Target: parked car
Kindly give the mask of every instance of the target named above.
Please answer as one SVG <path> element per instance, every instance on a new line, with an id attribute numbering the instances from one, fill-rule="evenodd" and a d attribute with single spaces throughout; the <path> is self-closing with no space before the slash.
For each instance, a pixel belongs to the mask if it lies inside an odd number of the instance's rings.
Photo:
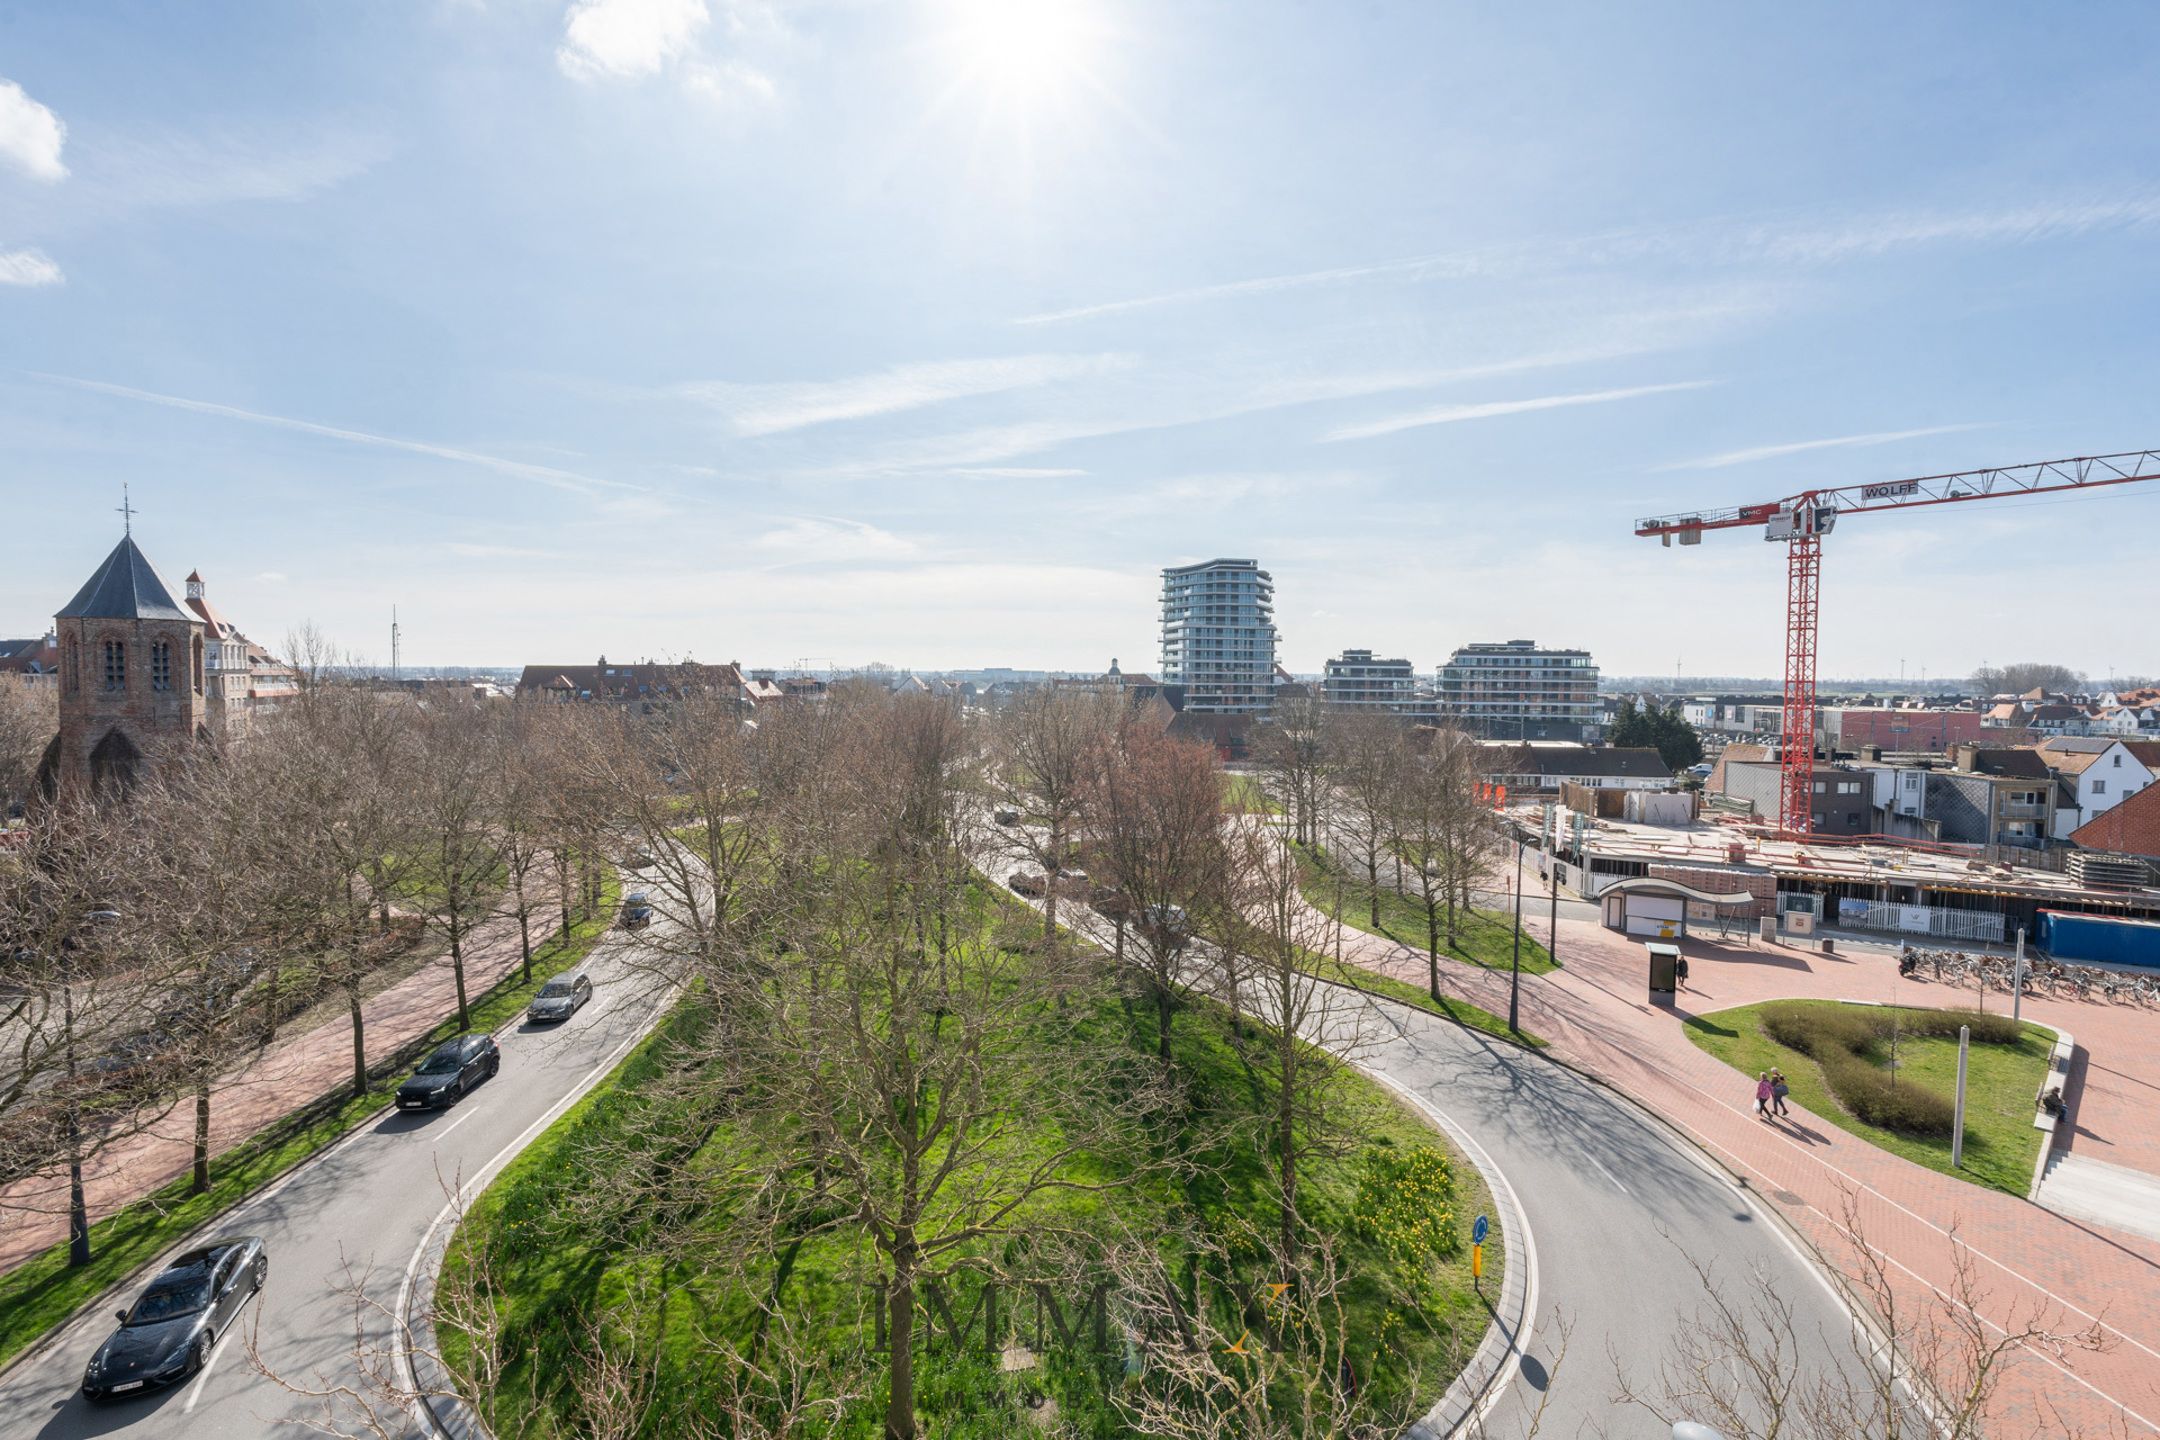
<path id="1" fill-rule="evenodd" d="M 1138 927 L 1144 935 L 1173 949 L 1182 947 L 1190 938 L 1189 918 L 1184 908 L 1174 905 L 1157 905 L 1147 907 L 1143 912 Z"/>
<path id="2" fill-rule="evenodd" d="M 1000 808 L 995 811 L 993 817 L 996 824 L 1007 827 L 1019 825 L 1020 821 L 1020 814 L 1016 809 L 1008 808 Z"/>
<path id="3" fill-rule="evenodd" d="M 558 976 L 549 980 L 529 1004 L 528 1019 L 536 1023 L 565 1021 L 592 997 L 593 987 L 588 977 L 581 973 L 573 976 Z"/>
<path id="4" fill-rule="evenodd" d="M 1007 884 L 1016 893 L 1029 898 L 1042 898 L 1047 892 L 1045 876 L 1024 871 L 1014 871 L 1008 878 Z"/>
<path id="5" fill-rule="evenodd" d="M 1059 872 L 1052 881 L 1058 895 L 1071 898 L 1085 899 L 1091 894 L 1093 887 L 1086 872 L 1067 869 Z"/>
<path id="6" fill-rule="evenodd" d="M 627 862 L 629 868 L 641 870 L 648 868 L 656 863 L 655 857 L 647 851 L 639 850 L 630 856 Z"/>
<path id="7" fill-rule="evenodd" d="M 219 1337 L 232 1325 L 246 1301 L 263 1288 L 269 1270 L 263 1240 L 250 1235 L 219 1240 L 182 1254 L 154 1278 L 130 1308 L 117 1312 L 121 1327 L 101 1344 L 87 1364 L 81 1389 L 87 1399 L 99 1400 L 184 1380 L 202 1369 Z"/>
<path id="8" fill-rule="evenodd" d="M 396 1094 L 396 1105 L 399 1110 L 444 1108 L 455 1103 L 478 1084 L 499 1072 L 500 1050 L 491 1034 L 464 1035 L 445 1042 L 427 1057 L 413 1075 L 401 1084 Z"/>
<path id="9" fill-rule="evenodd" d="M 630 929 L 644 928 L 651 923 L 653 912 L 646 892 L 633 892 L 626 896 L 623 903 L 620 922 L 623 928 Z"/>

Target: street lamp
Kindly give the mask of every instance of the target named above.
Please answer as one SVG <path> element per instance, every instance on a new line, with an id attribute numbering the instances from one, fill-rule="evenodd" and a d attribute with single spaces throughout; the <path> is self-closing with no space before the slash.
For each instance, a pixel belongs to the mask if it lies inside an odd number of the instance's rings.
<path id="1" fill-rule="evenodd" d="M 1519 828 L 1516 832 L 1517 850 L 1517 862 L 1515 872 L 1514 920 L 1514 936 L 1510 994 L 1509 1027 L 1511 1032 L 1519 1032 L 1519 992 L 1521 937 L 1523 839 Z"/>

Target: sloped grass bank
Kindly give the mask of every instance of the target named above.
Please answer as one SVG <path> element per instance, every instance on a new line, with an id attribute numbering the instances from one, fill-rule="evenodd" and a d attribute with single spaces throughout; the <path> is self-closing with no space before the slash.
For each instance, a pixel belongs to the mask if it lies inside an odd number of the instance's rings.
<path id="1" fill-rule="evenodd" d="M 1414 896 L 1399 895 L 1384 880 L 1377 892 L 1379 922 L 1372 922 L 1374 892 L 1365 884 L 1362 871 L 1353 863 L 1319 846 L 1299 846 L 1300 890 L 1308 904 L 1349 926 L 1371 931 L 1423 952 L 1429 944 L 1428 921 L 1424 904 Z M 1515 951 L 1515 929 L 1512 915 L 1458 907 L 1455 941 L 1448 940 L 1444 911 L 1441 919 L 1440 958 L 1505 971 L 1511 968 Z M 1559 967 L 1547 949 L 1524 931 L 1519 962 L 1524 974 L 1544 974 Z M 1527 891 L 1524 897 L 1526 919 L 1536 914 L 1538 897 Z"/>
<path id="2" fill-rule="evenodd" d="M 591 1320 L 625 1298 L 666 1288 L 666 1301 L 642 1308 L 658 1406 L 642 1433 L 659 1437 L 692 1414 L 711 1419 L 724 1403 L 705 1348 L 714 1336 L 751 1351 L 769 1337 L 752 1301 L 774 1297 L 793 1328 L 827 1358 L 882 1373 L 874 1314 L 875 1263 L 841 1232 L 775 1236 L 771 1254 L 738 1271 L 721 1252 L 674 1247 L 665 1259 L 649 1253 L 635 1227 L 609 1234 L 575 1223 L 632 1137 L 671 1133 L 695 1142 L 674 1159 L 679 1175 L 726 1168 L 735 1149 L 729 1120 L 689 1114 L 672 1083 L 694 1059 L 712 1011 L 695 993 L 612 1076 L 529 1148 L 478 1201 L 458 1234 L 445 1268 L 446 1287 L 487 1274 L 503 1318 L 506 1367 L 493 1393 L 479 1398 L 496 1433 L 551 1439 L 576 1433 L 578 1399 L 571 1390 Z M 1488 1313 L 1471 1284 L 1467 1235 L 1472 1217 L 1492 1208 L 1478 1174 L 1424 1122 L 1371 1082 L 1342 1071 L 1345 1143 L 1337 1153 L 1308 1160 L 1300 1203 L 1311 1233 L 1338 1246 L 1346 1282 L 1343 1299 L 1360 1382 L 1430 1402 L 1482 1337 Z M 1238 1033 L 1222 1007 L 1194 1001 L 1178 1013 L 1174 1056 L 1186 1099 L 1165 1144 L 1194 1162 L 1181 1180 L 1159 1173 L 1107 1193 L 1059 1198 L 1034 1216 L 1038 1224 L 1085 1234 L 1112 1218 L 1141 1235 L 1195 1225 L 1253 1256 L 1278 1223 L 1262 1135 L 1270 1104 L 1261 1031 Z M 1039 1368 L 1007 1374 L 995 1357 L 937 1342 L 917 1349 L 918 1404 L 928 1432 L 942 1440 L 997 1440 L 1032 1432 L 1046 1396 L 1063 1436 L 1110 1437 L 1130 1434 L 1110 1397 L 1144 1361 L 1114 1341 L 1108 1355 L 1052 1347 Z M 1081 1021 L 1081 1037 L 1153 1055 L 1155 1017 L 1147 1002 L 1102 1001 Z M 880 1433 L 881 1383 L 816 1432 L 867 1439 Z M 1029 1243 L 1009 1239 L 981 1244 L 967 1261 L 1024 1275 Z M 465 1371 L 475 1358 L 469 1340 L 446 1328 L 438 1338 L 452 1366 Z M 1037 1145 L 1025 1094 L 1013 1094 L 1013 1145 Z M 956 1280 L 952 1311 L 981 1329 L 975 1292 Z M 1504 1237 L 1488 1240 L 1486 1294 L 1497 1293 Z M 1015 1339 L 1028 1335 L 1035 1321 L 1023 1309 L 1008 1320 Z M 917 1324 L 942 1338 L 938 1317 L 926 1311 Z"/>
<path id="3" fill-rule="evenodd" d="M 1929 1168 L 2023 1197 L 2028 1187 L 2043 1137 L 2033 1126 L 2034 1102 L 2046 1072 L 2055 1036 L 2041 1025 L 2016 1026 L 2003 1016 L 1972 1017 L 1969 1012 L 1853 1005 L 1830 1001 L 1772 1001 L 1690 1018 L 1684 1028 L 1695 1045 L 1741 1072 L 1733 1081 L 1737 1092 L 1751 1096 L 1756 1075 L 1773 1067 L 1784 1071 L 1796 1102 L 1853 1135 Z M 1950 1166 L 1950 1137 L 1960 1021 L 1976 1025 L 1969 1053 L 1964 1168 Z M 1831 1057 L 1826 1068 L 1816 1052 Z"/>

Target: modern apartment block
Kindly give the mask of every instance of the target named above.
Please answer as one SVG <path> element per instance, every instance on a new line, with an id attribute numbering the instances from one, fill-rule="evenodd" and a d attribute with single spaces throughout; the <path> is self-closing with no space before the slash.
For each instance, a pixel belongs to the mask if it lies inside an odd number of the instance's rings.
<path id="1" fill-rule="evenodd" d="M 1162 570 L 1161 679 L 1184 687 L 1184 710 L 1199 713 L 1247 713 L 1267 711 L 1273 700 L 1277 632 L 1272 620 L 1273 578 L 1252 559 L 1218 559 Z"/>
<path id="2" fill-rule="evenodd" d="M 1324 695 L 1330 705 L 1397 712 L 1408 710 L 1415 698 L 1415 682 L 1412 664 L 1408 659 L 1375 658 L 1371 650 L 1349 649 L 1325 662 Z"/>
<path id="3" fill-rule="evenodd" d="M 1439 711 L 1445 719 L 1474 733 L 1491 739 L 1592 741 L 1599 738 L 1598 671 L 1587 651 L 1543 649 L 1527 639 L 1475 644 L 1459 648 L 1439 672 Z"/>

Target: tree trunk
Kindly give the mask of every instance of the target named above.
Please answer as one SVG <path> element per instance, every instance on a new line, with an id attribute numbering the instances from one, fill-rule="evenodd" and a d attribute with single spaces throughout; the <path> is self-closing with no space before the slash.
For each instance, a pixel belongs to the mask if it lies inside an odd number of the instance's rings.
<path id="1" fill-rule="evenodd" d="M 1171 1039 L 1173 996 L 1167 982 L 1158 982 L 1156 986 L 1159 1030 L 1158 1043 L 1159 1058 L 1167 1065 L 1172 1059 Z"/>
<path id="2" fill-rule="evenodd" d="M 558 855 L 556 865 L 562 931 L 567 936 L 573 925 L 571 907 L 571 881 L 568 864 L 564 856 Z"/>
<path id="3" fill-rule="evenodd" d="M 888 1292 L 889 1391 L 884 1431 L 885 1440 L 915 1440 L 914 1385 L 912 1366 L 912 1343 L 914 1278 L 911 1258 L 905 1261 L 896 1256 L 894 1277 Z"/>
<path id="4" fill-rule="evenodd" d="M 1279 1080 L 1278 1111 L 1279 1178 L 1282 1192 L 1281 1253 L 1286 1265 L 1295 1260 L 1297 1244 L 1297 1173 L 1294 1131 L 1296 1069 L 1295 1038 L 1287 1025 L 1279 1026 L 1282 1035 L 1281 1050 L 1282 1073 Z"/>
<path id="5" fill-rule="evenodd" d="M 1441 999 L 1438 978 L 1437 954 L 1439 946 L 1439 919 L 1436 907 L 1428 903 L 1428 935 L 1429 981 L 1430 994 L 1435 1001 Z"/>
<path id="6" fill-rule="evenodd" d="M 1377 851 L 1369 849 L 1365 857 L 1368 876 L 1369 925 L 1377 933 L 1380 929 L 1380 913 L 1378 900 L 1377 865 Z"/>
<path id="7" fill-rule="evenodd" d="M 357 1099 L 365 1096 L 367 1088 L 364 1019 L 359 985 L 356 979 L 346 986 L 352 1032 L 353 1096 Z"/>
<path id="8" fill-rule="evenodd" d="M 524 874 L 521 869 L 516 880 L 517 916 L 519 922 L 523 981 L 529 985 L 532 980 L 532 946 L 530 936 L 530 913 L 526 895 Z"/>
<path id="9" fill-rule="evenodd" d="M 458 1028 L 462 1032 L 470 1029 L 470 1021 L 465 971 L 463 963 L 461 928 L 454 917 L 450 928 L 451 956 L 457 996 Z"/>
<path id="10" fill-rule="evenodd" d="M 210 1080 L 206 1074 L 198 1083 L 195 1095 L 195 1119 L 193 1145 L 193 1169 L 190 1192 L 201 1195 L 209 1190 Z"/>

